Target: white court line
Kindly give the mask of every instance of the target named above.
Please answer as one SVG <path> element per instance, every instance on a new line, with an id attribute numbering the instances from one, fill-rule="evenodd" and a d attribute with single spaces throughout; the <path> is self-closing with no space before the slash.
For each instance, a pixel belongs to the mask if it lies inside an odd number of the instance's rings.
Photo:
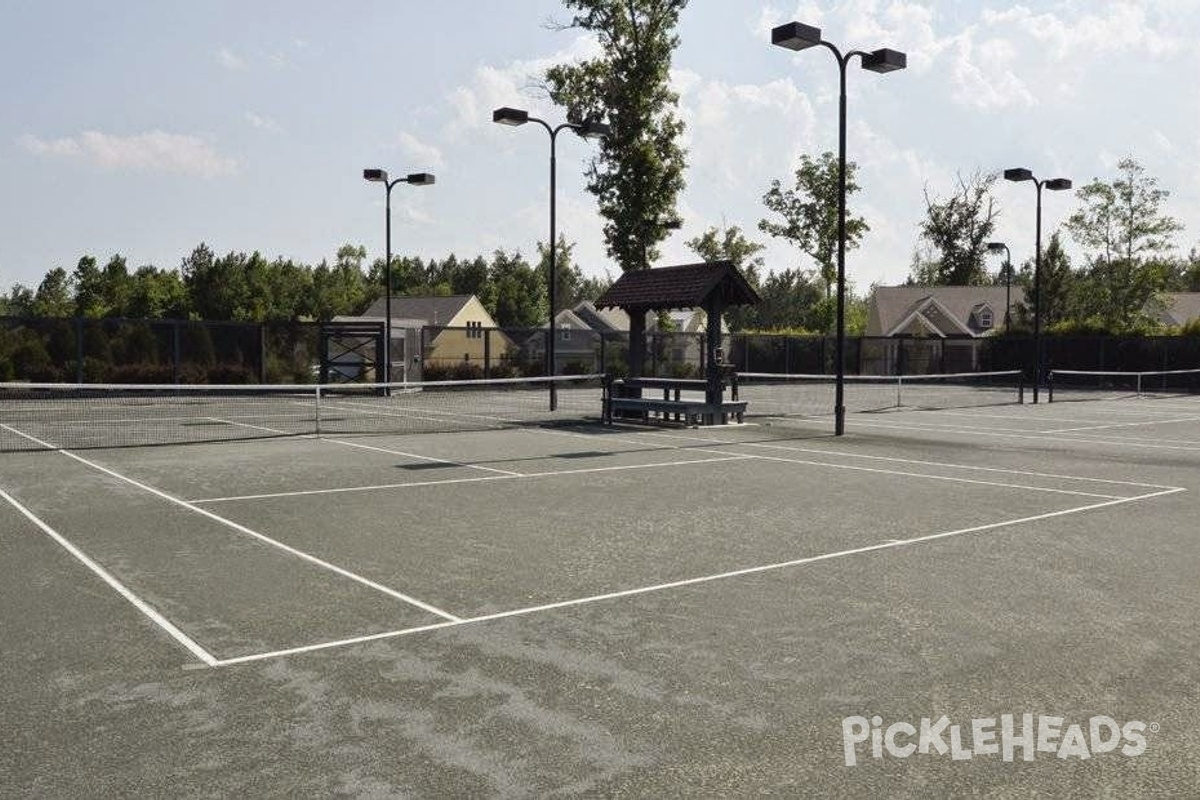
<path id="1" fill-rule="evenodd" d="M 209 667 L 219 664 L 217 659 L 134 593 L 99 564 L 1 488 L 0 497 L 15 508 L 30 521 L 135 607 L 139 611 Z"/>
<path id="2" fill-rule="evenodd" d="M 4 424 L 0 424 L 3 428 L 85 465 L 167 501 L 201 515 L 220 524 L 247 535 L 278 549 L 411 605 L 448 620 L 457 621 L 458 617 L 431 605 L 305 552 L 285 544 L 185 500 L 181 499 L 84 458 L 68 450 L 55 448 L 43 441 Z"/>
<path id="3" fill-rule="evenodd" d="M 323 439 L 327 441 L 346 446 L 412 458 L 429 462 L 445 464 L 494 473 L 505 476 L 520 477 L 523 473 L 476 464 L 432 457 L 394 449 L 337 439 Z"/>
<path id="4" fill-rule="evenodd" d="M 1200 444 L 1184 445 L 1174 445 L 1115 438 L 1084 438 L 1080 436 L 1060 436 L 1056 437 L 1036 433 L 1002 432 L 970 428 L 915 424 L 910 423 L 900 425 L 868 421 L 859 419 L 854 421 L 854 425 L 917 432 L 937 432 L 954 433 L 983 436 L 1028 439 L 1044 442 L 1056 442 L 1066 444 L 1077 443 L 1135 447 L 1150 449 L 1178 450 L 1192 452 L 1200 451 Z"/>
<path id="5" fill-rule="evenodd" d="M 1153 425 L 1160 425 L 1195 421 L 1200 420 L 1198 416 L 1130 422 L 1102 424 L 1045 430 L 1045 433 L 1055 434 L 1060 433 L 1067 433 L 1123 427 L 1131 427 Z"/>
<path id="6" fill-rule="evenodd" d="M 784 569 L 918 544 L 1045 520 L 1118 505 L 1160 497 L 1186 491 L 1183 487 L 1173 487 L 1163 491 L 1127 498 L 1123 498 L 1062 510 L 905 539 L 891 540 L 871 545 L 780 562 L 590 596 L 461 619 L 456 622 L 439 623 L 298 647 L 219 660 L 214 666 L 229 666 L 324 650 L 403 636 L 415 633 L 515 617 L 673 589 Z"/>
<path id="7" fill-rule="evenodd" d="M 400 483 L 393 483 L 311 490 L 304 490 L 247 495 L 193 499 L 189 502 L 198 504 L 250 500 L 287 498 L 316 495 L 347 493 L 484 482 L 488 481 L 545 478 L 559 476 L 681 466 L 754 459 L 754 455 L 730 454 L 722 453 L 721 457 L 640 464 L 607 466 L 552 471 L 537 473 L 515 473 L 464 478 Z"/>
<path id="8" fill-rule="evenodd" d="M 405 452 L 375 445 L 367 445 L 342 439 L 331 439 L 323 437 L 317 437 L 322 441 L 327 441 L 331 444 L 358 447 L 362 450 L 372 450 L 378 452 L 389 453 L 393 456 L 401 456 L 439 464 L 453 464 L 457 467 L 482 470 L 486 473 L 498 473 L 502 475 L 521 475 L 508 470 L 489 467 L 479 464 L 469 464 L 444 458 L 435 458 L 431 456 L 421 456 L 416 453 Z M 235 426 L 284 435 L 293 435 L 276 428 L 270 428 L 259 425 L 251 425 L 247 422 L 234 422 L 230 420 L 221 420 L 211 416 L 205 418 Z"/>
<path id="9" fill-rule="evenodd" d="M 718 443 L 728 446 L 739 446 L 845 457 L 934 467 L 948 469 L 956 469 L 1081 482 L 1087 482 L 1147 489 L 1165 489 L 1176 488 L 1167 485 L 1032 471 L 904 458 L 839 450 L 808 448 L 771 442 L 741 441 L 728 441 L 699 436 L 688 436 L 647 431 L 645 435 L 658 437 L 710 443 Z M 1033 488 L 1022 484 L 1016 488 Z M 998 487 L 1011 485 L 997 482 Z M 1103 498 L 1109 495 L 1094 495 Z M 829 467 L 838 467 L 830 463 Z"/>

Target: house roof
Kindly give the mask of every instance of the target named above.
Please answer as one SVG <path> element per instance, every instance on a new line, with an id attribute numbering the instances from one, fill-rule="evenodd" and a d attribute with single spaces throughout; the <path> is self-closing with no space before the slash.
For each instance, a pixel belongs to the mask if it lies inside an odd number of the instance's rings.
<path id="1" fill-rule="evenodd" d="M 447 325 L 473 299 L 474 295 L 451 295 L 449 296 L 392 296 L 391 301 L 391 311 L 393 319 L 401 318 L 422 321 L 428 325 Z M 386 298 L 380 297 L 360 316 L 384 318 L 386 314 Z"/>
<path id="2" fill-rule="evenodd" d="M 640 310 L 663 310 L 702 307 L 714 293 L 719 293 L 725 306 L 758 303 L 759 297 L 731 261 L 716 261 L 624 272 L 595 303 L 598 308 L 615 307 Z"/>
<path id="3" fill-rule="evenodd" d="M 1147 302 L 1148 309 L 1164 324 L 1179 326 L 1185 324 L 1191 320 L 1200 317 L 1200 292 L 1178 292 L 1176 293 L 1161 293 Z"/>
<path id="4" fill-rule="evenodd" d="M 990 307 L 996 320 L 1002 321 L 1004 317 L 1006 290 L 1004 286 L 901 286 L 897 287 L 876 287 L 872 296 L 866 333 L 870 336 L 889 336 L 906 321 L 933 304 L 952 320 L 951 330 L 941 325 L 941 333 L 948 335 L 960 334 L 965 330 L 969 331 L 972 314 L 984 305 Z M 1011 289 L 1011 301 L 1014 307 L 1024 299 L 1023 289 L 1014 285 Z"/>

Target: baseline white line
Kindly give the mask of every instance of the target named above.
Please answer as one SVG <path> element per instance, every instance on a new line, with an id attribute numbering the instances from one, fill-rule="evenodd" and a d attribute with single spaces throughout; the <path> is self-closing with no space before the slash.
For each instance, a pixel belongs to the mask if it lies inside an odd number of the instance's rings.
<path id="1" fill-rule="evenodd" d="M 881 474 L 983 486 L 1076 496 L 1110 500 L 1123 499 L 1118 496 L 1072 490 L 966 478 L 887 469 L 849 464 L 836 464 L 777 456 L 757 455 L 751 457 L 769 461 L 810 466 L 818 466 L 836 469 Z"/>
<path id="2" fill-rule="evenodd" d="M 885 456 L 840 450 L 808 448 L 769 442 L 743 441 L 726 441 L 706 437 L 646 432 L 653 436 L 729 446 L 739 446 L 823 455 L 917 465 L 948 469 L 956 469 L 1060 480 L 1097 483 L 1146 489 L 1168 489 L 1177 487 L 1158 484 L 1012 469 Z M 1017 488 L 1033 488 L 1022 484 Z M 836 468 L 837 464 L 829 464 L 825 466 Z M 1000 486 L 1009 486 L 1010 484 L 996 483 Z M 1108 495 L 1094 495 L 1102 498 Z"/>
<path id="3" fill-rule="evenodd" d="M 0 496 L 48 536 L 134 606 L 139 611 L 205 664 L 211 667 L 220 663 L 217 659 L 129 589 L 109 572 L 4 490 L 0 488 Z"/>
<path id="4" fill-rule="evenodd" d="M 568 475 L 668 467 L 680 467 L 689 465 L 753 459 L 754 455 L 723 454 L 719 457 L 627 465 L 620 465 L 551 471 L 538 473 L 516 473 L 465 478 L 383 484 L 311 490 L 305 490 L 248 495 L 193 499 L 189 501 L 196 504 L 265 499 L 288 498 L 315 495 L 375 491 L 379 490 L 437 486 L 491 481 L 554 477 L 560 475 Z"/>
<path id="5" fill-rule="evenodd" d="M 1029 439 L 1044 442 L 1096 444 L 1108 446 L 1122 446 L 1152 449 L 1178 450 L 1192 452 L 1200 451 L 1200 445 L 1182 446 L 1141 442 L 1111 438 L 1055 437 L 1034 433 L 1005 433 L 969 428 L 932 425 L 900 425 L 876 422 L 858 419 L 854 421 L 854 425 L 898 430 L 907 430 L 915 432 L 939 432 L 1022 439 Z"/>
<path id="6" fill-rule="evenodd" d="M 1200 420 L 1200 417 L 1194 416 L 1189 417 L 1120 423 L 1113 423 L 1101 425 L 1094 425 L 1046 430 L 1045 433 L 1053 434 L 1114 428 L 1169 424 L 1195 421 Z"/>
<path id="7" fill-rule="evenodd" d="M 510 618 L 673 589 L 801 566 L 879 551 L 887 550 L 1020 525 L 1123 504 L 1151 499 L 1186 491 L 1183 487 L 1174 487 L 1163 491 L 1109 501 L 916 537 L 888 541 L 871 545 L 780 562 L 641 587 L 472 617 L 453 622 L 439 623 L 263 653 L 221 660 L 214 666 L 228 666 L 317 651 L 407 635 L 420 632 Z"/>
<path id="8" fill-rule="evenodd" d="M 220 524 L 242 533 L 308 562 L 445 619 L 455 621 L 460 618 L 427 603 L 381 584 L 267 536 L 180 498 L 121 474 L 102 465 L 84 458 L 68 450 L 55 448 L 47 443 L 6 425 L 0 425 L 10 431 L 94 469 L 167 501 L 201 515 Z"/>

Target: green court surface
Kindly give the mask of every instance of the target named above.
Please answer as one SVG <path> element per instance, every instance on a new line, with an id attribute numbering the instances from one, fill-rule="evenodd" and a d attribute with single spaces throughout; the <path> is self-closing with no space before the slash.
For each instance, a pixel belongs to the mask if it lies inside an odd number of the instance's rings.
<path id="1" fill-rule="evenodd" d="M 558 794 L 665 796 L 1187 795 L 1200 783 L 1200 629 L 1193 623 L 1200 598 L 1196 492 L 1200 489 L 1200 399 L 1182 396 L 851 414 L 845 437 L 833 437 L 829 417 L 754 417 L 750 424 L 693 428 L 570 423 L 431 433 L 343 433 L 148 447 L 10 450 L 0 454 L 0 612 L 4 648 L 0 786 L 9 796 L 186 795 L 544 796 Z M 847 749 L 846 719 L 881 717 L 880 734 L 893 723 L 948 718 L 970 749 L 972 722 L 1028 715 L 1087 726 L 1093 717 L 1145 724 L 1145 751 L 1133 756 L 1092 744 L 1087 758 L 1046 749 L 1028 761 L 987 752 L 873 754 L 870 739 Z"/>

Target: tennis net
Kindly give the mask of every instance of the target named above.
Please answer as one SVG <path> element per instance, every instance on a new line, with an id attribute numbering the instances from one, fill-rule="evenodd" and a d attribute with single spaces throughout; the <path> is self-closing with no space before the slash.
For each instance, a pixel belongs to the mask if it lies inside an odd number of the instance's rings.
<path id="1" fill-rule="evenodd" d="M 1200 369 L 1183 369 L 1177 370 L 1143 371 L 1063 370 L 1050 370 L 1048 384 L 1048 399 L 1052 402 L 1098 400 L 1200 393 Z"/>
<path id="2" fill-rule="evenodd" d="M 226 441 L 308 435 L 398 434 L 484 430 L 526 425 L 541 425 L 600 418 L 603 378 L 599 375 L 390 384 L 286 385 L 139 385 L 0 383 L 0 451 L 95 448 Z M 549 411 L 549 386 L 556 387 L 557 410 Z"/>
<path id="3" fill-rule="evenodd" d="M 938 409 L 1023 403 L 1023 380 L 1021 370 L 1007 371 L 912 375 L 845 375 L 844 403 L 848 412 L 870 412 L 901 408 L 918 409 Z M 836 376 L 824 374 L 737 373 L 737 399 L 748 401 L 747 412 L 748 416 L 811 416 L 833 414 Z"/>

